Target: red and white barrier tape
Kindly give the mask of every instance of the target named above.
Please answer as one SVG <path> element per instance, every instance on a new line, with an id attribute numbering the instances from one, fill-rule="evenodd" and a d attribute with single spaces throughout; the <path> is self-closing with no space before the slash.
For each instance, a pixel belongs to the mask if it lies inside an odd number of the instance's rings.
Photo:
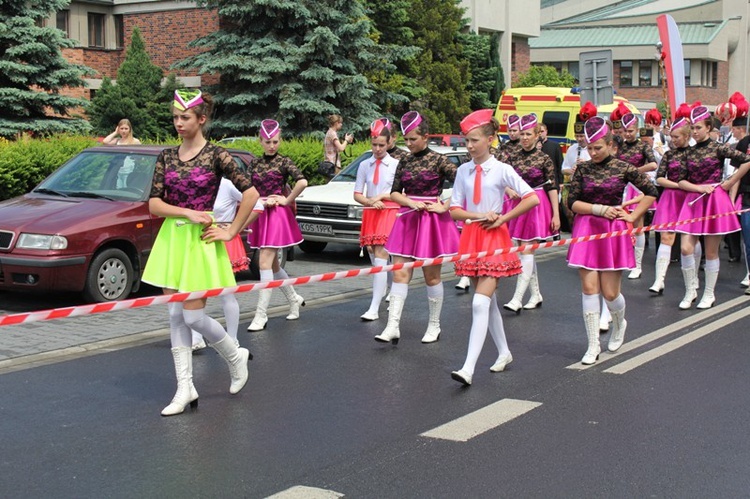
<path id="1" fill-rule="evenodd" d="M 405 268 L 415 268 L 484 257 L 507 253 L 513 253 L 528 250 L 536 250 L 628 235 L 635 235 L 654 230 L 671 228 L 696 222 L 749 212 L 750 208 L 732 212 L 649 226 L 546 242 L 529 244 L 483 252 L 428 259 L 396 264 L 335 272 L 248 284 L 188 293 L 178 293 L 110 302 L 32 312 L 4 315 L 0 317 L 0 327 L 56 319 L 89 315 L 101 313 L 197 299 L 214 297 L 226 294 L 241 293 L 268 288 L 276 288 L 287 285 L 299 286 L 315 282 L 321 282 L 356 277 Z"/>

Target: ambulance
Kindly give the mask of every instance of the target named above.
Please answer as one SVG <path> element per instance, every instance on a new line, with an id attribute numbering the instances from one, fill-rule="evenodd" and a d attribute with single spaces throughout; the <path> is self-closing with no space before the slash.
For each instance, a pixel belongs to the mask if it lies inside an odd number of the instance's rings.
<path id="1" fill-rule="evenodd" d="M 575 143 L 574 130 L 574 125 L 578 113 L 582 105 L 577 87 L 571 88 L 537 86 L 513 88 L 504 91 L 498 103 L 495 116 L 500 124 L 500 133 L 503 140 L 507 139 L 507 120 L 510 115 L 515 114 L 521 116 L 534 113 L 540 121 L 547 125 L 548 131 L 548 139 L 560 144 L 564 154 L 567 150 L 568 146 Z M 607 120 L 610 114 L 617 106 L 619 102 L 623 102 L 642 123 L 639 110 L 625 98 L 615 94 L 613 103 L 609 105 L 601 105 L 597 107 L 598 114 Z"/>

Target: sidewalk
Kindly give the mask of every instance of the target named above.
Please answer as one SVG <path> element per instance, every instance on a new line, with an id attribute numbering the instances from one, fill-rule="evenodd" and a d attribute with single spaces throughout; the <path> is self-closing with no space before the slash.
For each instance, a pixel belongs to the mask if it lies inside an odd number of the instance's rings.
<path id="1" fill-rule="evenodd" d="M 169 339 L 167 312 L 163 304 L 149 307 L 71 318 L 0 327 L 0 373 L 32 367 L 65 357 L 71 358 L 157 341 Z M 306 305 L 301 311 L 301 321 L 308 314 L 315 313 L 316 309 L 334 301 L 338 302 L 371 293 L 371 275 L 314 283 L 297 287 L 297 292 L 306 298 Z M 286 269 L 290 276 L 295 277 L 347 270 L 333 264 L 294 261 L 288 263 Z M 257 302 L 257 291 L 237 294 L 241 312 L 239 336 L 243 335 L 248 322 L 252 319 Z M 273 295 L 269 312 L 270 317 L 285 316 L 288 312 L 288 305 L 281 292 L 277 291 Z M 213 298 L 208 300 L 206 311 L 211 316 L 223 322 L 223 313 L 220 299 Z M 557 247 L 539 251 L 538 260 L 543 261 L 550 258 L 563 257 L 567 247 Z M 446 289 L 454 284 L 453 264 L 443 266 L 443 278 L 446 283 Z M 411 286 L 421 286 L 424 282 L 421 272 L 416 271 Z M 368 268 L 364 264 L 355 268 Z"/>

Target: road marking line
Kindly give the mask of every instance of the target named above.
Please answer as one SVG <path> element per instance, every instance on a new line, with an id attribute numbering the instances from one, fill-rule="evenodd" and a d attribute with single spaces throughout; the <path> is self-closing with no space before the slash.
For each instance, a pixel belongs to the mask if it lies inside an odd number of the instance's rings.
<path id="1" fill-rule="evenodd" d="M 267 499 L 336 499 L 344 496 L 344 494 L 325 489 L 303 486 L 295 486 L 268 497 Z"/>
<path id="2" fill-rule="evenodd" d="M 616 352 L 601 351 L 599 362 L 591 365 L 584 365 L 579 362 L 566 367 L 567 369 L 580 370 L 585 370 L 599 365 L 603 362 L 614 359 L 621 355 L 680 330 L 702 320 L 705 320 L 743 303 L 747 302 L 748 298 L 744 295 L 700 313 L 692 315 L 676 322 L 626 343 Z"/>
<path id="3" fill-rule="evenodd" d="M 541 403 L 514 399 L 504 399 L 499 401 L 419 435 L 426 437 L 461 442 L 465 442 L 472 438 L 512 420 L 541 405 Z"/>
<path id="4" fill-rule="evenodd" d="M 624 374 L 655 359 L 716 331 L 734 322 L 750 315 L 750 307 L 731 314 L 716 321 L 706 325 L 657 347 L 609 368 L 602 372 L 616 374 Z"/>

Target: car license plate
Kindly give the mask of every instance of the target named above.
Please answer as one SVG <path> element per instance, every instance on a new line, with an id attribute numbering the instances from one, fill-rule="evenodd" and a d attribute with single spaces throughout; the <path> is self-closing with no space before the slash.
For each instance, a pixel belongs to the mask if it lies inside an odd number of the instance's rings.
<path id="1" fill-rule="evenodd" d="M 298 224 L 301 231 L 306 233 L 315 234 L 334 235 L 334 233 L 331 225 L 320 224 L 306 223 L 303 222 Z"/>

